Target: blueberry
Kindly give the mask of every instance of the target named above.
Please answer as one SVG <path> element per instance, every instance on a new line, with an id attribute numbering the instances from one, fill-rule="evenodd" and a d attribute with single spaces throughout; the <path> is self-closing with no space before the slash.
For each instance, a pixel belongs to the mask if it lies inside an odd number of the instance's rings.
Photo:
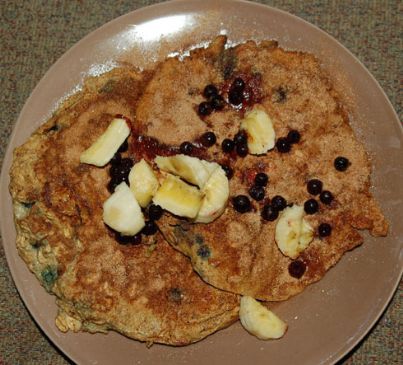
<path id="1" fill-rule="evenodd" d="M 225 105 L 225 101 L 223 97 L 220 95 L 216 95 L 211 99 L 210 104 L 212 108 L 212 109 L 217 110 L 221 110 L 223 109 Z"/>
<path id="2" fill-rule="evenodd" d="M 148 209 L 148 216 L 150 220 L 155 221 L 159 219 L 160 219 L 163 214 L 163 210 L 159 205 L 151 204 Z"/>
<path id="3" fill-rule="evenodd" d="M 261 215 L 263 219 L 268 221 L 272 221 L 276 220 L 279 214 L 278 210 L 274 208 L 271 204 L 266 204 L 263 208 Z"/>
<path id="4" fill-rule="evenodd" d="M 200 116 L 207 116 L 211 114 L 212 110 L 211 104 L 208 102 L 203 102 L 199 104 L 198 108 L 198 112 Z"/>
<path id="5" fill-rule="evenodd" d="M 244 131 L 240 131 L 235 135 L 233 140 L 236 145 L 245 145 L 247 142 L 247 136 L 245 132 Z"/>
<path id="6" fill-rule="evenodd" d="M 234 142 L 230 139 L 227 138 L 223 140 L 221 145 L 223 152 L 227 153 L 231 152 L 234 148 L 235 145 Z"/>
<path id="7" fill-rule="evenodd" d="M 190 155 L 191 154 L 193 150 L 193 146 L 192 143 L 185 141 L 187 142 L 183 142 L 180 146 L 180 152 L 186 155 Z"/>
<path id="8" fill-rule="evenodd" d="M 281 137 L 277 140 L 276 144 L 277 150 L 281 153 L 286 153 L 290 151 L 291 149 L 291 145 L 288 141 L 287 138 Z"/>
<path id="9" fill-rule="evenodd" d="M 319 207 L 319 206 L 318 202 L 314 199 L 308 199 L 304 204 L 304 209 L 307 214 L 313 214 L 317 212 Z"/>
<path id="10" fill-rule="evenodd" d="M 308 181 L 307 186 L 307 190 L 310 194 L 315 195 L 317 195 L 321 193 L 323 185 L 321 181 L 317 179 L 312 179 Z"/>
<path id="11" fill-rule="evenodd" d="M 225 173 L 228 179 L 231 179 L 233 176 L 233 169 L 229 166 L 224 164 L 222 165 L 221 166 Z"/>
<path id="12" fill-rule="evenodd" d="M 206 245 L 201 245 L 197 251 L 197 255 L 203 259 L 208 259 L 210 257 L 211 253 L 209 247 Z"/>
<path id="13" fill-rule="evenodd" d="M 201 137 L 201 141 L 202 145 L 206 147 L 210 147 L 214 145 L 216 142 L 216 137 L 214 133 L 212 132 L 205 132 Z"/>
<path id="14" fill-rule="evenodd" d="M 115 190 L 115 188 L 123 181 L 117 180 L 112 178 L 109 182 L 107 186 L 108 191 L 109 191 L 112 195 Z"/>
<path id="15" fill-rule="evenodd" d="M 320 201 L 324 204 L 330 204 L 333 200 L 334 199 L 333 195 L 330 191 L 324 190 L 320 195 Z"/>
<path id="16" fill-rule="evenodd" d="M 275 195 L 271 200 L 271 204 L 275 210 L 281 211 L 285 209 L 287 205 L 287 201 L 281 196 L 279 195 Z"/>
<path id="17" fill-rule="evenodd" d="M 293 277 L 298 279 L 302 277 L 306 270 L 306 266 L 305 263 L 300 260 L 295 260 L 290 263 L 288 267 L 289 274 Z"/>
<path id="18" fill-rule="evenodd" d="M 234 80 L 231 86 L 231 89 L 235 89 L 238 90 L 243 91 L 245 87 L 245 83 L 242 78 L 239 77 L 235 79 Z"/>
<path id="19" fill-rule="evenodd" d="M 122 158 L 116 163 L 111 165 L 109 172 L 110 175 L 113 180 L 121 182 L 123 181 L 127 182 L 128 180 L 128 176 L 133 165 L 133 160 L 129 158 Z"/>
<path id="20" fill-rule="evenodd" d="M 154 221 L 150 220 L 145 222 L 145 225 L 142 230 L 142 233 L 146 235 L 152 235 L 156 233 L 158 229 L 158 227 Z"/>
<path id="21" fill-rule="evenodd" d="M 121 160 L 121 156 L 119 152 L 116 152 L 110 161 L 111 165 L 115 165 L 119 164 Z"/>
<path id="22" fill-rule="evenodd" d="M 263 199 L 265 195 L 265 191 L 263 187 L 259 186 L 252 186 L 249 190 L 249 194 L 254 200 L 259 201 L 263 200 Z"/>
<path id="23" fill-rule="evenodd" d="M 266 186 L 268 182 L 269 179 L 267 174 L 263 173 L 259 173 L 257 174 L 256 175 L 254 180 L 255 184 L 255 185 L 260 186 Z"/>
<path id="24" fill-rule="evenodd" d="M 236 151 L 238 155 L 238 156 L 243 157 L 245 157 L 248 153 L 248 148 L 246 144 L 240 144 L 236 146 Z"/>
<path id="25" fill-rule="evenodd" d="M 120 166 L 123 167 L 121 168 L 127 171 L 131 171 L 130 170 L 133 166 L 134 163 L 132 159 L 130 158 L 122 158 L 120 162 Z"/>
<path id="26" fill-rule="evenodd" d="M 142 238 L 140 233 L 133 236 L 123 236 L 117 232 L 115 236 L 116 240 L 121 244 L 125 245 L 127 244 L 131 244 L 136 245 L 141 243 L 142 239 Z"/>
<path id="27" fill-rule="evenodd" d="M 251 210 L 251 205 L 250 201 L 248 197 L 244 195 L 239 195 L 235 197 L 232 200 L 233 205 L 236 211 L 240 212 L 238 213 L 243 213 L 247 212 Z"/>
<path id="28" fill-rule="evenodd" d="M 340 156 L 334 160 L 334 167 L 339 171 L 344 171 L 349 167 L 350 163 L 348 159 L 344 157 Z"/>
<path id="29" fill-rule="evenodd" d="M 126 152 L 128 149 L 128 140 L 126 137 L 126 139 L 119 148 L 118 151 L 120 153 Z"/>
<path id="30" fill-rule="evenodd" d="M 209 99 L 214 96 L 218 95 L 218 90 L 216 86 L 212 84 L 209 84 L 204 88 L 203 95 L 205 98 Z"/>
<path id="31" fill-rule="evenodd" d="M 243 100 L 243 92 L 236 89 L 232 89 L 229 91 L 228 98 L 229 102 L 233 105 L 237 106 L 241 104 Z"/>
<path id="32" fill-rule="evenodd" d="M 299 142 L 301 137 L 300 133 L 296 130 L 290 130 L 287 136 L 287 139 L 290 144 L 295 144 Z"/>
<path id="33" fill-rule="evenodd" d="M 332 228 L 331 228 L 330 224 L 326 223 L 321 223 L 318 228 L 318 233 L 320 237 L 326 237 L 330 235 L 331 233 Z"/>
<path id="34" fill-rule="evenodd" d="M 112 179 L 123 181 L 121 179 L 122 172 L 121 174 L 122 170 L 119 164 L 115 164 L 111 166 L 109 170 L 109 174 Z"/>

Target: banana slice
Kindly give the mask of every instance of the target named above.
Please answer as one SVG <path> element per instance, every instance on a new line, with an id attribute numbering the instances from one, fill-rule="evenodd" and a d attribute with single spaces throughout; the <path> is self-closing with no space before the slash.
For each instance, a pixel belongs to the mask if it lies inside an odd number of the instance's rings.
<path id="1" fill-rule="evenodd" d="M 123 235 L 129 235 L 129 236 L 137 234 L 145 225 L 144 217 L 140 207 L 133 193 L 124 181 L 121 184 L 117 186 L 114 192 L 103 204 L 103 221 L 110 227 Z"/>
<path id="2" fill-rule="evenodd" d="M 249 153 L 257 155 L 266 153 L 266 152 L 274 147 L 275 143 L 275 134 L 272 121 L 261 105 L 255 105 L 251 111 L 244 116 L 246 117 L 242 120 L 240 128 L 246 131 L 248 137 L 247 141 Z"/>
<path id="3" fill-rule="evenodd" d="M 101 167 L 106 165 L 112 158 L 122 144 L 130 134 L 130 129 L 125 120 L 120 118 L 114 118 L 104 133 L 86 150 L 80 155 L 80 162 L 90 164 Z"/>
<path id="4" fill-rule="evenodd" d="M 153 202 L 170 212 L 176 215 L 189 218 L 195 218 L 199 212 L 202 202 L 202 194 L 197 188 L 186 183 L 177 177 L 172 175 L 168 174 L 153 198 Z"/>
<path id="5" fill-rule="evenodd" d="M 294 205 L 291 207 L 287 207 L 282 213 L 276 225 L 275 232 L 275 240 L 280 250 L 284 255 L 294 259 L 306 248 L 313 239 L 313 229 L 304 218 L 304 209 L 302 206 Z"/>
<path id="6" fill-rule="evenodd" d="M 250 296 L 243 296 L 240 301 L 240 308 L 239 315 L 242 326 L 250 333 L 254 335 L 258 338 L 264 340 L 281 338 L 285 333 L 287 329 L 287 324 L 260 303 Z"/>
<path id="7" fill-rule="evenodd" d="M 229 195 L 229 186 L 228 179 L 223 169 L 219 165 L 219 167 L 215 169 L 201 191 L 204 196 L 202 202 L 201 207 L 197 215 L 195 222 L 205 223 L 209 223 L 216 219 L 224 212 Z"/>
<path id="8" fill-rule="evenodd" d="M 147 162 L 143 159 L 135 164 L 132 168 L 130 172 L 129 177 L 130 188 L 133 192 L 137 200 L 141 207 L 145 207 L 149 204 L 157 190 L 159 186 L 159 183 L 153 171 Z"/>
<path id="9" fill-rule="evenodd" d="M 183 154 L 179 154 L 174 156 L 166 157 L 157 156 L 155 159 L 155 163 L 157 164 L 158 168 L 166 172 L 168 172 L 180 177 L 186 181 L 192 184 L 196 185 L 200 188 L 203 188 L 211 174 L 219 165 L 215 163 L 210 163 L 206 161 L 203 161 L 195 157 L 188 156 Z"/>

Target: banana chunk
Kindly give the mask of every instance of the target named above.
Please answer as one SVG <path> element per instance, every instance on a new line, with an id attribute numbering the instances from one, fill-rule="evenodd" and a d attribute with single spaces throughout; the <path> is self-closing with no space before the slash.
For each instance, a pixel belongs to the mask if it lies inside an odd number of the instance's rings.
<path id="1" fill-rule="evenodd" d="M 146 161 L 143 159 L 135 164 L 132 168 L 129 174 L 129 178 L 130 188 L 133 192 L 137 201 L 141 207 L 145 207 L 149 204 L 157 190 L 159 186 L 159 182 L 152 169 Z"/>
<path id="2" fill-rule="evenodd" d="M 197 186 L 202 189 L 209 178 L 211 174 L 219 165 L 216 163 L 210 163 L 206 161 L 203 161 L 195 157 L 188 156 L 183 154 L 180 154 L 168 157 L 156 156 L 155 162 L 160 170 L 173 174 L 180 177 L 186 181 Z"/>
<path id="3" fill-rule="evenodd" d="M 219 167 L 215 169 L 206 183 L 201 192 L 204 196 L 202 202 L 201 207 L 197 215 L 195 222 L 204 223 L 209 223 L 216 219 L 224 212 L 229 195 L 229 184 L 228 179 L 223 169 L 219 165 Z"/>
<path id="4" fill-rule="evenodd" d="M 246 132 L 248 138 L 247 142 L 249 153 L 257 155 L 266 153 L 266 152 L 274 147 L 275 143 L 275 133 L 272 121 L 262 106 L 256 104 L 250 112 L 246 114 L 244 119 L 242 120 L 240 128 Z"/>
<path id="5" fill-rule="evenodd" d="M 177 177 L 172 175 L 168 174 L 157 191 L 153 199 L 154 204 L 161 206 L 164 209 L 176 215 L 189 218 L 195 218 L 199 212 L 202 202 L 202 194 L 197 188 L 186 183 Z"/>
<path id="6" fill-rule="evenodd" d="M 80 155 L 80 162 L 90 164 L 101 167 L 106 165 L 112 158 L 122 144 L 130 134 L 130 129 L 125 120 L 120 118 L 114 118 L 104 133 L 86 150 Z"/>
<path id="7" fill-rule="evenodd" d="M 294 259 L 304 250 L 308 247 L 309 243 L 313 240 L 313 229 L 304 218 L 304 209 L 302 206 L 294 205 L 291 207 L 287 207 L 281 214 L 276 225 L 275 232 L 275 240 L 279 249 L 284 255 Z"/>
<path id="8" fill-rule="evenodd" d="M 117 186 L 114 192 L 103 204 L 103 221 L 110 227 L 123 235 L 129 235 L 129 236 L 137 234 L 145 225 L 144 217 L 140 207 L 133 193 L 124 181 Z"/>
<path id="9" fill-rule="evenodd" d="M 260 303 L 250 296 L 242 296 L 240 303 L 240 308 L 239 315 L 242 326 L 250 333 L 262 340 L 275 339 L 281 338 L 285 333 L 287 329 L 287 324 Z"/>

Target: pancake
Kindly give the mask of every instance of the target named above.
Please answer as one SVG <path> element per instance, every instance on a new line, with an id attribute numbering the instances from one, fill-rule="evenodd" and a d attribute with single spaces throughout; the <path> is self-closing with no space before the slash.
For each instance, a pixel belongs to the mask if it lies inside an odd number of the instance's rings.
<path id="1" fill-rule="evenodd" d="M 252 211 L 242 214 L 238 213 L 230 202 L 222 216 L 210 224 L 196 224 L 172 215 L 165 215 L 160 224 L 161 231 L 173 247 L 189 257 L 195 270 L 208 283 L 226 291 L 269 301 L 284 300 L 300 292 L 308 285 L 321 279 L 330 268 L 338 262 L 344 253 L 361 244 L 364 240 L 357 230 L 368 229 L 373 236 L 383 236 L 387 234 L 388 225 L 370 191 L 370 160 L 363 146 L 356 138 L 350 125 L 350 115 L 341 97 L 334 89 L 331 79 L 314 56 L 306 53 L 282 50 L 273 40 L 257 43 L 250 41 L 235 47 L 225 47 L 226 37 L 218 37 L 209 48 L 196 50 L 183 60 L 169 59 L 157 68 L 136 108 L 136 133 L 149 135 L 176 152 L 183 141 L 194 143 L 192 155 L 231 166 L 235 174 L 230 183 L 230 196 L 247 195 L 257 173 L 264 172 L 269 176 L 269 183 L 265 190 L 265 199 L 259 202 L 252 200 Z M 325 189 L 333 193 L 334 199 L 330 205 L 319 203 L 319 212 L 305 217 L 316 233 L 314 239 L 295 261 L 281 253 L 274 239 L 276 223 L 262 219 L 261 214 L 264 204 L 277 195 L 284 197 L 288 204 L 304 205 L 307 200 L 315 197 L 307 192 L 307 182 L 313 178 L 321 180 Z M 260 156 L 248 155 L 244 158 L 224 153 L 220 146 L 224 138 L 233 138 L 239 130 L 244 113 L 252 108 L 254 104 L 261 104 L 272 119 L 277 139 L 286 136 L 290 130 L 298 130 L 302 139 L 287 153 L 280 153 L 276 148 Z M 206 99 L 202 96 L 205 85 L 215 84 L 227 101 L 231 83 L 239 76 L 247 85 L 246 103 L 237 108 L 227 103 L 223 109 L 201 118 L 197 112 L 198 105 Z M 214 131 L 218 142 L 211 148 L 200 147 L 200 136 L 207 131 Z M 348 158 L 350 165 L 344 173 L 335 169 L 334 162 L 339 155 Z M 331 224 L 331 236 L 320 238 L 317 232 L 321 223 Z M 139 153 L 151 160 L 157 152 L 138 149 Z"/>
<path id="2" fill-rule="evenodd" d="M 68 99 L 49 120 L 36 131 L 25 144 L 16 149 L 10 175 L 10 190 L 13 200 L 17 233 L 17 248 L 20 255 L 45 288 L 57 297 L 58 313 L 56 324 L 60 330 L 99 332 L 114 330 L 132 338 L 151 343 L 156 342 L 173 345 L 184 345 L 197 341 L 235 321 L 238 316 L 238 296 L 221 291 L 205 284 L 193 270 L 188 259 L 174 249 L 163 240 L 161 235 L 143 236 L 142 245 L 122 244 L 117 241 L 114 233 L 105 226 L 102 220 L 102 204 L 110 195 L 107 189 L 109 178 L 109 167 L 101 168 L 78 163 L 80 154 L 102 134 L 114 116 L 120 114 L 132 119 L 139 98 L 151 76 L 151 72 L 140 73 L 128 66 L 121 66 L 99 77 L 89 78 L 81 91 Z"/>

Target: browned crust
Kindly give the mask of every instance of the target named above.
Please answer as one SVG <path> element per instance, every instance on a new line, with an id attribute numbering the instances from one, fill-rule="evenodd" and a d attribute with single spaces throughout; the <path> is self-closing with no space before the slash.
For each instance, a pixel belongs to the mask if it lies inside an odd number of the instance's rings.
<path id="1" fill-rule="evenodd" d="M 220 291 L 204 283 L 192 269 L 188 259 L 173 249 L 158 235 L 139 246 L 123 246 L 117 243 L 102 221 L 102 203 L 109 195 L 107 188 L 109 167 L 101 168 L 79 164 L 79 155 L 93 143 L 116 114 L 122 114 L 133 120 L 137 101 L 149 78 L 149 73 L 141 74 L 129 67 L 119 67 L 100 77 L 87 79 L 83 91 L 68 99 L 50 120 L 40 127 L 26 143 L 15 150 L 11 174 L 10 190 L 16 211 L 17 245 L 19 253 L 47 290 L 57 296 L 60 318 L 67 315 L 79 321 L 81 329 L 92 332 L 114 330 L 141 341 L 158 342 L 174 345 L 185 345 L 199 340 L 236 320 L 238 316 L 238 296 Z M 181 292 L 179 299 L 168 294 L 174 289 Z"/>
<path id="2" fill-rule="evenodd" d="M 188 225 L 186 229 L 178 229 L 177 218 L 168 218 L 161 227 L 165 236 L 174 247 L 191 258 L 193 266 L 205 281 L 221 289 L 266 300 L 283 300 L 302 291 L 304 287 L 320 279 L 341 257 L 344 253 L 362 243 L 362 237 L 355 229 L 368 229 L 373 236 L 385 236 L 389 227 L 370 191 L 370 162 L 362 145 L 355 137 L 350 125 L 349 114 L 340 95 L 333 89 L 331 78 L 322 69 L 318 60 L 312 54 L 284 51 L 274 42 L 263 42 L 258 46 L 253 40 L 226 50 L 220 38 L 211 51 L 199 51 L 183 61 L 172 59 L 160 66 L 139 103 L 136 115 L 140 127 L 165 143 L 192 141 L 208 130 L 215 131 L 218 143 L 206 152 L 208 159 L 232 164 L 236 174 L 230 183 L 230 195 L 247 194 L 255 173 L 262 171 L 268 173 L 270 182 L 266 190 L 266 196 L 282 195 L 291 203 L 302 205 L 310 196 L 306 190 L 306 182 L 312 178 L 322 179 L 325 188 L 333 193 L 336 200 L 329 206 L 320 204 L 320 212 L 308 218 L 315 230 L 321 222 L 329 222 L 333 228 L 331 238 L 324 239 L 316 238 L 300 258 L 308 264 L 306 274 L 298 280 L 288 274 L 290 259 L 281 254 L 274 241 L 275 222 L 265 222 L 259 217 L 263 204 L 254 202 L 254 212 L 242 215 L 235 212 L 230 204 L 221 218 L 208 225 Z M 225 90 L 227 79 L 231 80 L 238 75 L 258 75 L 261 80 L 261 102 L 272 119 L 277 137 L 286 136 L 290 129 L 297 129 L 303 137 L 289 154 L 281 154 L 274 150 L 261 157 L 250 156 L 233 160 L 221 152 L 220 141 L 236 134 L 243 114 L 228 106 L 221 112 L 213 113 L 202 120 L 196 113 L 178 113 L 191 105 L 195 107 L 203 100 L 202 93 L 204 86 L 212 82 Z M 352 164 L 346 172 L 338 172 L 332 164 L 337 156 L 346 156 Z M 212 252 L 209 260 L 201 259 L 197 254 L 199 246 L 195 239 L 199 235 Z M 278 91 L 281 87 L 285 92 L 286 98 L 280 101 Z M 167 96 L 172 97 L 172 103 L 164 102 Z M 172 84 L 178 92 L 172 96 Z M 148 105 L 158 105 L 154 109 Z M 166 130 L 160 126 L 170 126 Z M 175 113 L 175 119 L 169 118 Z"/>

